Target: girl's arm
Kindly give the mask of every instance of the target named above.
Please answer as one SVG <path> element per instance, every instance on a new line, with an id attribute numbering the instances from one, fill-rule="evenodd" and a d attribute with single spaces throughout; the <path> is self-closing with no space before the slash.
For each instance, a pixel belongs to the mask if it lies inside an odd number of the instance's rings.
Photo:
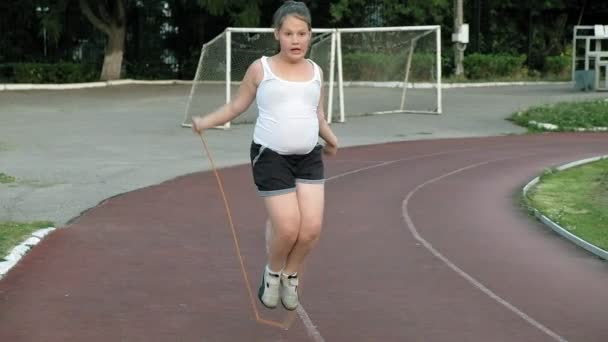
<path id="1" fill-rule="evenodd" d="M 336 136 L 331 129 L 325 118 L 324 105 L 324 97 L 323 78 L 323 74 L 321 69 L 321 94 L 317 112 L 318 116 L 319 124 L 319 135 L 326 143 L 324 150 L 326 154 L 331 155 L 335 155 L 337 151 L 338 145 L 338 140 Z"/>
<path id="2" fill-rule="evenodd" d="M 192 127 L 193 131 L 200 134 L 203 130 L 222 125 L 232 120 L 248 109 L 255 97 L 258 84 L 263 72 L 259 59 L 250 65 L 241 83 L 236 97 L 226 104 L 213 112 L 201 117 L 192 117 Z"/>

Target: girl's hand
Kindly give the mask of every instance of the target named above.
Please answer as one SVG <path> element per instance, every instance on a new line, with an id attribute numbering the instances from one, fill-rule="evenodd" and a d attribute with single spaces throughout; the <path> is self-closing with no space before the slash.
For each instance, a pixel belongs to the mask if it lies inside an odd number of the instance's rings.
<path id="1" fill-rule="evenodd" d="M 202 118 L 200 117 L 193 117 L 192 120 L 192 128 L 193 132 L 197 134 L 201 134 L 203 130 L 207 128 L 208 127 L 204 127 L 204 123 Z"/>

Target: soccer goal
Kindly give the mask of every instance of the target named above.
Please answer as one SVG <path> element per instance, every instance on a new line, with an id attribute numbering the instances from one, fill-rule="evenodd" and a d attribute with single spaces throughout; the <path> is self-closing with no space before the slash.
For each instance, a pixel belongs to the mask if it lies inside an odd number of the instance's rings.
<path id="1" fill-rule="evenodd" d="M 345 113 L 351 115 L 397 113 L 405 112 L 416 113 L 431 113 L 438 114 L 442 112 L 441 74 L 441 26 L 411 26 L 406 27 L 353 28 L 337 29 L 337 50 L 340 123 L 345 121 Z"/>
<path id="2" fill-rule="evenodd" d="M 278 50 L 278 43 L 274 37 L 274 32 L 272 28 L 227 28 L 224 32 L 203 45 L 196 73 L 187 103 L 182 126 L 191 127 L 192 117 L 205 114 L 217 108 L 230 101 L 236 93 L 238 86 L 250 64 L 262 56 L 273 56 Z M 336 36 L 336 29 L 313 29 L 313 33 L 308 57 L 315 61 L 323 70 L 325 88 L 326 112 L 327 117 L 331 118 L 334 99 L 334 87 Z M 254 103 L 247 111 L 234 120 L 240 122 L 254 122 L 257 116 Z M 228 122 L 223 128 L 231 127 Z"/>

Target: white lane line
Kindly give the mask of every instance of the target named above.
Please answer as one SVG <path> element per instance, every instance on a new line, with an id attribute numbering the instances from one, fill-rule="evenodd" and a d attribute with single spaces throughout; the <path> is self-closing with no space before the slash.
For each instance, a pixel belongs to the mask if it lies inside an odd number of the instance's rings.
<path id="1" fill-rule="evenodd" d="M 302 306 L 301 305 L 297 307 L 297 312 L 299 316 L 306 328 L 306 330 L 309 336 L 310 337 L 316 342 L 325 342 L 324 338 L 322 336 Z"/>
<path id="2" fill-rule="evenodd" d="M 475 148 L 469 148 L 467 149 L 463 149 L 420 155 L 394 160 L 382 162 L 369 166 L 342 173 L 328 178 L 327 181 L 329 181 L 367 170 L 399 162 L 441 155 L 473 150 Z M 301 304 L 297 308 L 298 315 L 302 321 L 310 338 L 316 342 L 323 342 L 325 341 L 320 333 Z"/>
<path id="3" fill-rule="evenodd" d="M 402 204 L 402 211 L 403 217 L 412 235 L 429 251 L 459 275 L 468 281 L 475 287 L 520 317 L 528 323 L 537 328 L 555 340 L 561 342 L 567 342 L 567 340 L 556 333 L 531 317 L 513 305 L 496 294 L 480 282 L 457 266 L 433 247 L 430 243 L 421 236 L 417 230 L 408 212 L 408 205 L 410 200 L 416 192 L 425 186 L 436 182 L 440 180 L 460 172 L 491 163 L 516 158 L 518 157 L 512 157 L 508 158 L 496 159 L 470 165 L 450 172 L 438 177 L 429 180 L 419 185 L 407 194 Z"/>
<path id="4" fill-rule="evenodd" d="M 395 163 L 443 155 L 480 150 L 479 146 L 472 148 L 466 148 L 426 154 L 416 155 L 404 158 L 380 162 L 376 164 L 360 168 L 335 175 L 326 179 L 327 182 L 350 175 L 362 172 L 368 170 Z M 304 324 L 308 334 L 311 338 L 317 342 L 324 341 L 322 336 L 302 306 L 300 305 L 297 312 L 300 318 Z M 498 145 L 499 148 L 506 147 L 503 145 Z"/>

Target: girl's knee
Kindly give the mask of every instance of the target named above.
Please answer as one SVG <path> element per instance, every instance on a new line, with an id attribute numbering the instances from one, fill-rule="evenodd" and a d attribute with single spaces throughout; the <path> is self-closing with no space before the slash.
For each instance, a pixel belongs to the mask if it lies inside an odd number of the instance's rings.
<path id="1" fill-rule="evenodd" d="M 298 218 L 294 218 L 280 223 L 275 225 L 273 223 L 274 232 L 273 232 L 280 241 L 287 244 L 291 244 L 295 243 L 298 238 L 299 230 L 300 223 Z"/>
<path id="2" fill-rule="evenodd" d="M 321 231 L 321 221 L 315 221 L 303 222 L 299 235 L 298 239 L 305 243 L 315 243 L 319 239 Z"/>

